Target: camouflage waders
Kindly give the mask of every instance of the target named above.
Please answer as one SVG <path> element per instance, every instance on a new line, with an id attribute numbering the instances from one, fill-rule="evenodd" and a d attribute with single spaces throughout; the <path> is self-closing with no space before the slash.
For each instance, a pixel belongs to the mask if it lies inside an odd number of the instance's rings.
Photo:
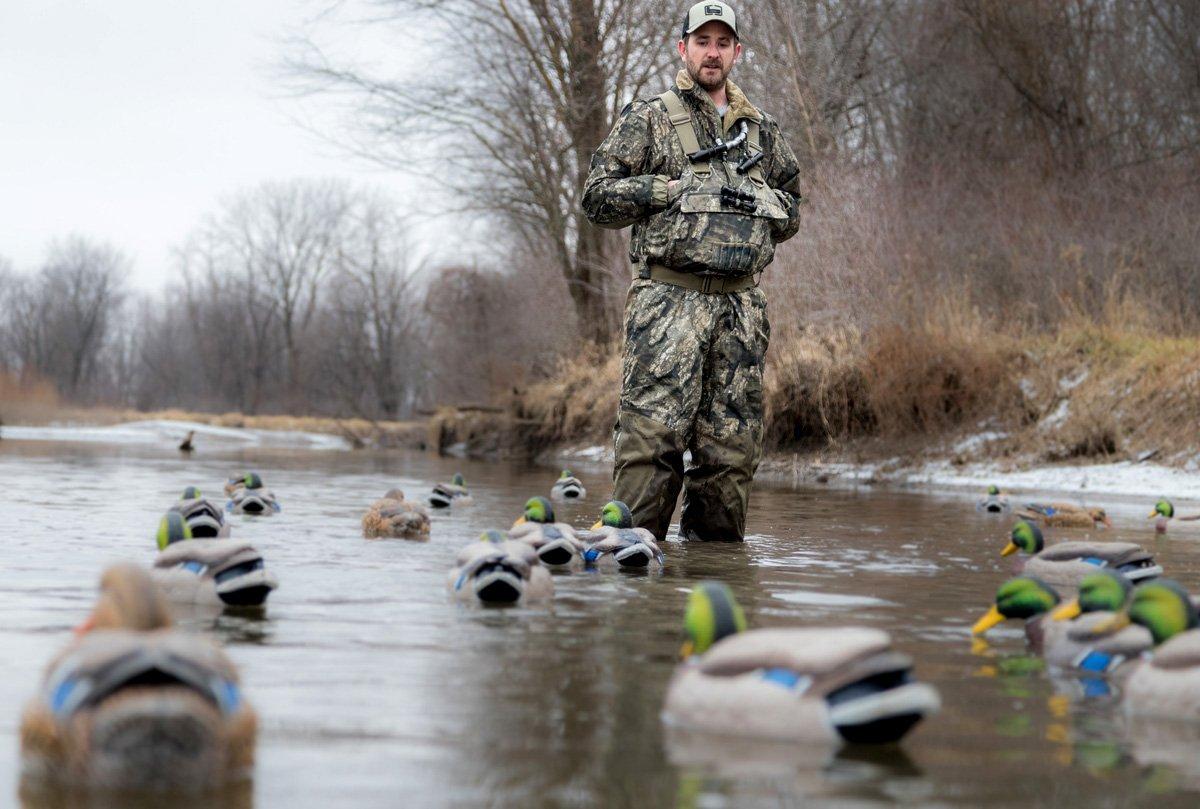
<path id="1" fill-rule="evenodd" d="M 630 257 L 636 277 L 626 303 L 622 394 L 615 431 L 614 492 L 631 507 L 635 523 L 664 540 L 681 487 L 685 496 L 680 531 L 686 539 L 742 541 L 750 488 L 762 451 L 762 369 L 769 336 L 764 294 L 756 287 L 758 274 L 772 261 L 775 247 L 799 230 L 799 164 L 775 120 L 752 105 L 737 86 L 727 81 L 728 109 L 721 116 L 706 93 L 682 70 L 670 92 L 630 104 L 594 155 L 582 202 L 589 221 L 610 229 L 631 226 Z M 684 469 L 683 453 L 692 454 L 691 468 Z"/>
<path id="2" fill-rule="evenodd" d="M 757 287 L 733 293 L 710 294 L 647 280 L 634 281 L 626 303 L 622 394 L 614 437 L 616 450 L 614 496 L 630 505 L 636 525 L 651 530 L 660 540 L 665 537 L 681 486 L 685 491 L 680 533 L 687 539 L 742 540 L 751 481 L 762 455 L 762 369 L 769 338 L 765 296 Z M 692 466 L 684 471 L 683 451 L 692 450 Z"/>

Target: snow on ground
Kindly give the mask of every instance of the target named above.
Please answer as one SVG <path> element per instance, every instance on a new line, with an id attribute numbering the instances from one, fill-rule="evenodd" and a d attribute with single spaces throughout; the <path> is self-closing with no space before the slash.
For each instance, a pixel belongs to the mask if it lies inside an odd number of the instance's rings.
<path id="1" fill-rule="evenodd" d="M 40 426 L 5 425 L 1 434 L 4 439 L 39 441 L 64 441 L 127 444 L 150 444 L 174 446 L 181 442 L 189 431 L 196 431 L 196 444 L 210 443 L 233 447 L 262 447 L 340 450 L 350 448 L 341 436 L 299 431 L 284 431 L 217 427 L 194 422 L 170 420 L 148 420 L 107 426 L 62 425 Z"/>
<path id="2" fill-rule="evenodd" d="M 1153 499 L 1163 495 L 1173 499 L 1200 499 L 1200 472 L 1147 463 L 1123 462 L 1089 465 L 1042 466 L 1018 471 L 1002 471 L 997 465 L 984 463 L 955 466 L 946 461 L 930 462 L 915 469 L 892 472 L 886 476 L 890 482 L 944 489 L 984 489 L 993 482 L 1006 490 L 1067 494 L 1082 496 L 1105 494 Z"/>

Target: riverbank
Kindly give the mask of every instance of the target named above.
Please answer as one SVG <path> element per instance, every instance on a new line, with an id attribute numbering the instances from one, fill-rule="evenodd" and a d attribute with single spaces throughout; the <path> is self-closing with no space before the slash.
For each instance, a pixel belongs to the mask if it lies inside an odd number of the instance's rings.
<path id="1" fill-rule="evenodd" d="M 1095 316 L 1072 318 L 1053 333 L 1028 335 L 1007 333 L 971 309 L 945 302 L 921 320 L 861 334 L 848 326 L 804 327 L 778 323 L 764 382 L 766 453 L 760 476 L 797 483 L 978 489 L 991 483 L 1046 492 L 1099 492 L 1135 496 L 1200 497 L 1200 442 L 1193 428 L 1200 413 L 1200 338 L 1158 335 L 1121 304 Z M 190 423 L 222 430 L 252 429 L 338 436 L 348 448 L 412 448 L 465 457 L 532 457 L 554 462 L 611 464 L 611 428 L 620 390 L 620 357 L 596 350 L 565 359 L 541 381 L 485 408 L 442 408 L 423 419 L 381 422 L 353 419 L 63 407 L 47 392 L 11 391 L 0 397 L 0 415 L 6 423 L 111 425 L 154 420 L 185 431 Z"/>

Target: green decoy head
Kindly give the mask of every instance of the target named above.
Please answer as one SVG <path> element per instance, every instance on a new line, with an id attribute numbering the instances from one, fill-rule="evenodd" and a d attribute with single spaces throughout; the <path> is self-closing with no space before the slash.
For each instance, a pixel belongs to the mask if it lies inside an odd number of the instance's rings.
<path id="1" fill-rule="evenodd" d="M 990 497 L 994 497 L 998 496 L 1002 493 L 1000 489 L 997 485 L 993 484 L 987 487 L 987 495 Z"/>
<path id="2" fill-rule="evenodd" d="M 259 474 L 252 472 L 245 475 L 243 481 L 245 488 L 253 490 L 263 488 L 263 482 Z"/>
<path id="3" fill-rule="evenodd" d="M 1156 579 L 1135 589 L 1126 613 L 1117 613 L 1114 620 L 1120 628 L 1121 618 L 1125 616 L 1125 623 L 1132 622 L 1140 624 L 1150 630 L 1156 644 L 1160 644 L 1177 634 L 1196 627 L 1200 622 L 1189 594 L 1179 583 L 1169 579 Z"/>
<path id="4" fill-rule="evenodd" d="M 180 513 L 172 511 L 166 513 L 160 521 L 156 537 L 157 545 L 161 551 L 175 542 L 192 539 L 192 531 Z"/>
<path id="5" fill-rule="evenodd" d="M 698 584 L 689 595 L 684 620 L 688 638 L 680 651 L 683 658 L 704 653 L 715 643 L 725 637 L 745 630 L 747 626 L 745 615 L 727 585 L 714 581 L 705 581 Z"/>
<path id="6" fill-rule="evenodd" d="M 570 471 L 566 469 L 561 471 L 560 480 L 565 479 L 572 477 Z"/>
<path id="7" fill-rule="evenodd" d="M 465 479 L 461 473 L 455 473 L 452 479 L 453 485 L 465 488 Z"/>
<path id="8" fill-rule="evenodd" d="M 201 491 L 198 487 L 192 486 L 188 486 L 183 491 L 181 498 L 181 500 L 187 500 L 198 499 L 202 497 Z"/>
<path id="9" fill-rule="evenodd" d="M 620 529 L 633 528 L 633 520 L 631 510 L 623 501 L 610 501 L 603 506 L 600 520 L 592 526 L 592 530 L 596 530 L 602 527 L 610 527 Z"/>
<path id="10" fill-rule="evenodd" d="M 480 534 L 479 541 L 487 543 L 497 544 L 505 542 L 507 539 L 505 532 L 495 529 L 489 529 Z"/>
<path id="11" fill-rule="evenodd" d="M 1124 606 L 1133 588 L 1128 578 L 1116 571 L 1100 571 L 1086 575 L 1080 582 L 1078 597 L 1059 606 L 1050 616 L 1055 620 L 1070 620 L 1083 613 L 1094 612 L 1117 612 Z"/>
<path id="12" fill-rule="evenodd" d="M 1051 586 L 1037 578 L 1029 576 L 1018 576 L 1005 582 L 998 588 L 993 605 L 988 612 L 975 623 L 972 629 L 973 635 L 979 635 L 1008 619 L 1020 619 L 1027 620 L 1052 610 L 1061 600 L 1059 595 Z"/>
<path id="13" fill-rule="evenodd" d="M 528 522 L 546 524 L 555 522 L 555 515 L 551 503 L 544 497 L 536 496 L 529 499 L 525 504 L 522 518 L 517 522 Z"/>
<path id="14" fill-rule="evenodd" d="M 1171 501 L 1165 498 L 1160 498 L 1156 503 L 1153 511 L 1150 513 L 1149 518 L 1161 517 L 1169 519 L 1175 517 L 1175 509 Z"/>
<path id="15" fill-rule="evenodd" d="M 1010 543 L 1001 551 L 1001 556 L 1007 556 L 1020 550 L 1029 555 L 1034 555 L 1044 549 L 1044 539 L 1040 528 L 1030 522 L 1022 520 L 1017 522 L 1010 533 Z"/>

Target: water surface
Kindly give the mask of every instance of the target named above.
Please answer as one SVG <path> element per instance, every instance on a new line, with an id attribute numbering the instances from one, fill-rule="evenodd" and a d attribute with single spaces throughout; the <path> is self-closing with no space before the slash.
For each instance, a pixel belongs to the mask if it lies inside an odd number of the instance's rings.
<path id="1" fill-rule="evenodd" d="M 759 486 L 753 496 L 748 541 L 743 545 L 667 544 L 668 567 L 662 575 L 578 574 L 557 577 L 553 603 L 530 609 L 472 609 L 448 600 L 443 583 L 457 549 L 485 528 L 510 524 L 528 495 L 547 492 L 557 470 L 423 455 L 211 442 L 189 459 L 155 442 L 63 441 L 0 440 L 0 612 L 0 806 L 17 802 L 19 705 L 34 693 L 43 666 L 89 609 L 101 567 L 114 560 L 151 561 L 157 518 L 186 485 L 197 484 L 219 498 L 222 479 L 243 466 L 259 470 L 284 505 L 282 514 L 268 518 L 233 517 L 235 536 L 256 542 L 281 581 L 264 618 L 223 617 L 199 627 L 224 641 L 262 718 L 252 802 L 258 806 L 849 806 L 1194 806 L 1200 789 L 1200 756 L 1193 728 L 1130 727 L 1110 700 L 1083 700 L 1078 682 L 1052 676 L 1025 655 L 1020 627 L 1005 627 L 989 647 L 972 649 L 968 631 L 1011 568 L 998 555 L 1009 521 L 975 512 L 969 497 Z M 918 676 L 940 688 L 945 708 L 894 749 L 812 750 L 666 735 L 658 716 L 681 639 L 681 615 L 688 587 L 710 576 L 730 582 L 754 626 L 855 623 L 885 628 L 918 662 Z M 364 540 L 358 522 L 366 505 L 393 485 L 417 495 L 459 470 L 467 476 L 475 505 L 435 514 L 432 542 Z M 1110 504 L 1119 537 L 1149 543 L 1168 572 L 1194 590 L 1200 587 L 1200 528 L 1155 540 L 1142 504 Z M 607 473 L 598 468 L 578 473 L 590 490 L 587 502 L 562 508 L 562 518 L 589 525 L 607 493 Z"/>

